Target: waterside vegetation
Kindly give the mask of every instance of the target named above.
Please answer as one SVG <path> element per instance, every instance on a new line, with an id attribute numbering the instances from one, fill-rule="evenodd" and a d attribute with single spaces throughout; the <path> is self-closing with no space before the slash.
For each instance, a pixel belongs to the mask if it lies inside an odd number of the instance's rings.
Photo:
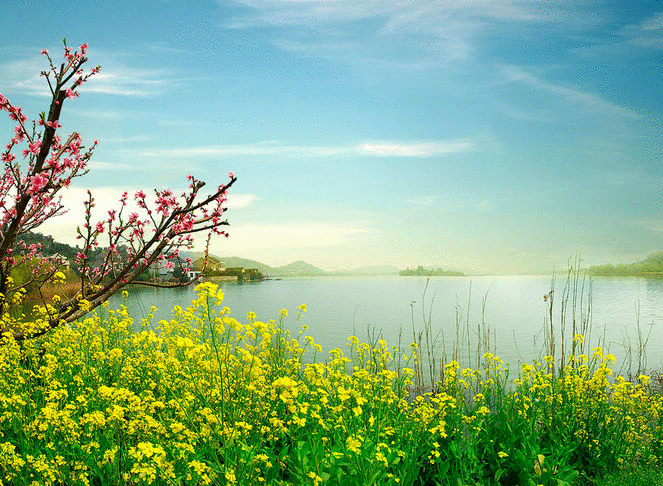
<path id="1" fill-rule="evenodd" d="M 367 343 L 351 336 L 346 347 L 321 357 L 320 348 L 306 333 L 305 306 L 299 307 L 294 324 L 285 309 L 276 320 L 262 322 L 252 313 L 238 320 L 222 302 L 223 293 L 209 281 L 198 286 L 198 298 L 187 308 L 175 307 L 169 320 L 135 322 L 123 306 L 113 310 L 107 304 L 83 318 L 35 339 L 16 343 L 8 333 L 0 347 L 0 484 L 22 485 L 153 484 L 346 484 L 541 485 L 601 484 L 601 478 L 634 467 L 655 471 L 663 456 L 663 400 L 654 381 L 642 374 L 632 380 L 611 376 L 614 357 L 589 347 L 580 334 L 574 336 L 565 366 L 559 367 L 552 356 L 510 372 L 492 352 L 477 357 L 479 366 L 465 368 L 455 359 L 437 364 L 436 380 L 421 380 L 427 365 L 425 345 L 413 344 L 402 349 L 378 339 Z M 11 321 L 11 326 L 40 326 L 40 319 L 28 324 Z"/>
<path id="2" fill-rule="evenodd" d="M 446 270 L 439 268 L 432 270 L 427 269 L 422 266 L 418 266 L 415 270 L 415 268 L 412 269 L 408 268 L 399 272 L 399 275 L 404 276 L 464 276 L 464 274 L 458 271 Z"/>
<path id="3" fill-rule="evenodd" d="M 653 254 L 641 261 L 630 264 L 622 264 L 614 265 L 610 264 L 594 266 L 589 267 L 589 274 L 597 276 L 654 276 L 658 275 L 663 276 L 663 251 Z"/>

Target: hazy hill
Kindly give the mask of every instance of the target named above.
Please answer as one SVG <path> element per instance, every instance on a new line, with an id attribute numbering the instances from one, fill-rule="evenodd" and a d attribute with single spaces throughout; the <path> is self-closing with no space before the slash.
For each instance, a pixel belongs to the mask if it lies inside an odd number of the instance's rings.
<path id="1" fill-rule="evenodd" d="M 397 267 L 391 266 L 364 266 L 351 271 L 352 274 L 361 275 L 383 275 L 398 274 L 399 270 Z"/>
<path id="2" fill-rule="evenodd" d="M 351 270 L 342 270 L 327 272 L 326 275 L 337 276 L 350 276 L 354 275 L 361 276 L 370 276 L 393 275 L 397 275 L 399 271 L 398 267 L 388 266 L 366 266 Z"/>
<path id="3" fill-rule="evenodd" d="M 592 266 L 588 269 L 591 275 L 635 275 L 658 274 L 663 274 L 663 252 L 659 252 L 649 256 L 642 261 L 630 264 L 623 264 L 613 265 L 611 264 Z"/>
<path id="4" fill-rule="evenodd" d="M 303 261 L 297 261 L 278 267 L 272 267 L 258 261 L 239 257 L 219 257 L 215 255 L 209 255 L 224 263 L 224 268 L 243 267 L 249 269 L 256 269 L 264 275 L 272 277 L 311 276 L 368 276 L 397 275 L 401 269 L 394 266 L 384 265 L 365 266 L 352 270 L 343 270 L 328 272 Z M 50 236 L 45 236 L 38 233 L 28 233 L 21 238 L 28 244 L 41 242 L 44 255 L 51 255 L 55 253 L 59 253 L 65 256 L 72 262 L 78 249 L 62 243 L 57 242 Z M 203 252 L 185 251 L 179 252 L 182 258 L 189 258 L 193 261 L 204 256 Z M 660 264 L 663 268 L 663 253 L 659 253 L 658 258 Z M 652 255 L 648 260 L 657 257 Z"/>
<path id="5" fill-rule="evenodd" d="M 267 276 L 304 276 L 323 275 L 326 273 L 321 269 L 302 261 L 299 261 L 278 267 L 273 267 L 257 261 L 249 259 L 237 257 L 219 257 L 214 255 L 215 258 L 222 262 L 226 268 L 239 267 L 258 269 L 261 273 Z M 187 256 L 193 260 L 204 255 L 200 252 L 182 252 L 182 256 Z"/>
<path id="6" fill-rule="evenodd" d="M 274 268 L 260 262 L 254 260 L 237 257 L 217 257 L 219 261 L 223 262 L 225 268 L 241 267 L 248 268 L 254 268 L 259 270 L 262 274 L 267 275 L 273 275 Z"/>
<path id="7" fill-rule="evenodd" d="M 312 265 L 302 261 L 298 261 L 282 266 L 278 267 L 274 269 L 275 273 L 272 274 L 275 276 L 306 276 L 323 275 L 326 273 L 322 270 Z"/>
<path id="8" fill-rule="evenodd" d="M 398 267 L 390 266 L 368 266 L 362 267 L 352 270 L 346 270 L 327 272 L 321 269 L 303 261 L 297 261 L 278 267 L 272 267 L 257 261 L 238 257 L 214 257 L 222 262 L 226 268 L 233 267 L 255 268 L 265 275 L 272 277 L 311 276 L 330 276 L 373 275 L 377 276 L 382 275 L 396 275 L 399 271 Z M 190 258 L 194 260 L 204 255 L 200 252 L 182 252 L 182 256 Z"/>

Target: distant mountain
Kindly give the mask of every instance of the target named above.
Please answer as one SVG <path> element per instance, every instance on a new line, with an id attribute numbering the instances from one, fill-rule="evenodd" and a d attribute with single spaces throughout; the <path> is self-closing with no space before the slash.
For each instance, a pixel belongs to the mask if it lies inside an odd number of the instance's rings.
<path id="1" fill-rule="evenodd" d="M 264 276 L 273 277 L 339 276 L 380 276 L 404 274 L 411 275 L 420 275 L 429 276 L 432 271 L 419 267 L 420 274 L 415 269 L 414 273 L 406 273 L 395 266 L 381 265 L 366 266 L 351 270 L 340 270 L 327 272 L 304 261 L 297 261 L 276 268 L 254 260 L 237 257 L 220 257 L 213 255 L 228 268 L 237 267 L 254 268 L 261 272 Z M 433 271 L 433 275 L 463 275 L 463 273 L 449 270 L 444 271 L 438 269 Z M 203 256 L 203 252 L 182 252 L 182 256 L 191 258 L 193 261 Z"/>
<path id="2" fill-rule="evenodd" d="M 311 276 L 324 275 L 325 271 L 303 261 L 298 261 L 273 269 L 276 271 L 271 275 L 278 276 Z"/>
<path id="3" fill-rule="evenodd" d="M 381 265 L 366 266 L 351 270 L 341 270 L 328 272 L 303 261 L 298 261 L 278 267 L 272 267 L 258 261 L 239 257 L 219 257 L 215 255 L 209 255 L 223 263 L 225 268 L 242 267 L 249 269 L 256 269 L 265 276 L 276 277 L 307 276 L 369 276 L 396 275 L 401 270 L 395 266 Z M 60 253 L 72 261 L 79 249 L 65 244 L 56 242 L 52 237 L 30 232 L 21 237 L 27 244 L 36 243 L 42 243 L 44 255 L 51 255 L 55 253 Z M 184 250 L 179 253 L 182 258 L 189 258 L 193 261 L 204 256 L 204 252 L 195 252 Z M 663 252 L 657 255 L 663 262 Z M 657 257 L 652 255 L 648 260 Z"/>
<path id="4" fill-rule="evenodd" d="M 227 257 L 221 258 L 217 257 L 223 263 L 225 268 L 242 267 L 247 268 L 254 268 L 256 269 L 265 275 L 273 275 L 275 269 L 272 267 L 262 263 L 254 260 L 237 257 Z"/>
<path id="5" fill-rule="evenodd" d="M 214 256 L 228 268 L 235 267 L 254 268 L 259 270 L 263 274 L 270 277 L 316 276 L 348 276 L 355 275 L 364 276 L 373 275 L 377 276 L 382 275 L 396 275 L 399 271 L 398 267 L 390 266 L 368 266 L 362 267 L 352 270 L 344 270 L 327 272 L 304 261 L 298 261 L 285 265 L 277 267 L 272 267 L 263 263 L 254 260 L 237 257 L 220 257 Z M 188 257 L 194 260 L 203 256 L 203 252 L 181 252 L 183 257 Z"/>
<path id="6" fill-rule="evenodd" d="M 399 270 L 397 267 L 391 266 L 365 266 L 352 270 L 351 273 L 357 275 L 385 275 L 398 274 Z"/>
<path id="7" fill-rule="evenodd" d="M 612 265 L 612 264 L 592 266 L 588 269 L 591 275 L 640 275 L 663 274 L 663 252 L 659 252 L 649 256 L 642 261 L 630 264 L 624 264 Z"/>
<path id="8" fill-rule="evenodd" d="M 311 276 L 325 275 L 325 271 L 303 261 L 299 261 L 278 267 L 273 267 L 257 261 L 249 259 L 237 257 L 220 257 L 213 255 L 223 264 L 225 268 L 240 267 L 256 269 L 266 276 L 272 277 Z M 192 252 L 188 253 L 182 252 L 183 256 L 188 257 L 194 260 L 204 255 L 202 252 Z"/>
<path id="9" fill-rule="evenodd" d="M 374 276 L 393 275 L 397 275 L 400 270 L 396 267 L 390 266 L 366 266 L 351 270 L 339 270 L 330 272 L 326 272 L 326 275 L 335 276 Z"/>

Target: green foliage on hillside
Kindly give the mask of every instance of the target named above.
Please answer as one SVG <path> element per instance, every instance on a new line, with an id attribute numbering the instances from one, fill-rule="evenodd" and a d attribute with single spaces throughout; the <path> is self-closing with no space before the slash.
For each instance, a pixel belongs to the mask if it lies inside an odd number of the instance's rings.
<path id="1" fill-rule="evenodd" d="M 51 272 L 35 258 L 27 260 L 24 260 L 12 269 L 11 276 L 13 282 L 13 286 L 17 287 L 21 287 L 25 286 L 27 293 L 30 294 L 37 292 L 38 286 L 37 282 L 45 279 Z M 64 274 L 66 281 L 70 282 L 74 282 L 78 280 L 77 274 L 69 268 L 62 267 L 58 270 Z"/>
<path id="2" fill-rule="evenodd" d="M 64 255 L 71 263 L 74 259 L 79 249 L 64 243 L 56 242 L 51 236 L 33 232 L 27 232 L 19 237 L 18 240 L 24 242 L 28 246 L 32 244 L 37 244 L 41 245 L 42 253 L 45 256 L 50 256 L 56 254 Z"/>
<path id="3" fill-rule="evenodd" d="M 622 264 L 614 265 L 610 264 L 594 266 L 590 266 L 589 273 L 592 275 L 601 275 L 605 276 L 614 275 L 625 275 L 623 276 L 634 275 L 663 274 L 663 252 L 659 252 L 651 255 L 642 261 L 631 264 Z"/>

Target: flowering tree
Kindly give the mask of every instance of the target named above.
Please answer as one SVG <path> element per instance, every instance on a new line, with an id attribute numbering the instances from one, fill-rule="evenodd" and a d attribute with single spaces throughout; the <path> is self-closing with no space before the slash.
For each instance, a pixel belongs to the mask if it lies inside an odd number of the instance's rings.
<path id="1" fill-rule="evenodd" d="M 98 142 L 86 148 L 77 132 L 61 138 L 58 134 L 60 113 L 66 100 L 79 97 L 78 89 L 100 70 L 98 66 L 85 73 L 87 43 L 74 52 L 64 40 L 64 62 L 55 65 L 46 49 L 41 52 L 48 60 L 50 68 L 40 73 L 48 83 L 52 97 L 48 114 L 42 113 L 37 120 L 29 124 L 21 109 L 0 94 L 0 111 L 5 110 L 16 124 L 13 135 L 1 155 L 4 171 L 0 179 L 0 302 L 3 318 L 0 322 L 0 335 L 11 334 L 16 341 L 38 336 L 62 324 L 76 320 L 133 281 L 154 263 L 172 268 L 178 259 L 180 248 L 191 248 L 193 233 L 208 233 L 208 240 L 212 234 L 229 235 L 222 228 L 229 224 L 223 217 L 227 191 L 237 179 L 232 172 L 228 174 L 229 181 L 206 193 L 200 192 L 205 183 L 189 175 L 188 190 L 178 196 L 169 190 L 155 190 L 151 197 L 141 190 L 133 195 L 136 211 L 129 209 L 128 203 L 130 196 L 125 192 L 120 199 L 118 208 L 107 212 L 107 216 L 95 223 L 92 213 L 95 201 L 90 191 L 85 205 L 85 217 L 77 236 L 83 244 L 76 259 L 81 278 L 75 297 L 70 300 L 57 298 L 47 303 L 42 297 L 41 317 L 29 325 L 19 326 L 8 317 L 29 284 L 41 290 L 45 282 L 63 277 L 58 270 L 61 260 L 44 257 L 37 245 L 25 245 L 20 236 L 37 228 L 44 222 L 64 211 L 59 192 L 69 186 L 72 180 L 88 173 L 88 163 Z M 12 282 L 11 273 L 19 266 L 30 266 L 30 280 L 19 285 Z M 103 258 L 93 258 L 95 248 L 99 248 L 101 238 L 105 238 Z"/>

